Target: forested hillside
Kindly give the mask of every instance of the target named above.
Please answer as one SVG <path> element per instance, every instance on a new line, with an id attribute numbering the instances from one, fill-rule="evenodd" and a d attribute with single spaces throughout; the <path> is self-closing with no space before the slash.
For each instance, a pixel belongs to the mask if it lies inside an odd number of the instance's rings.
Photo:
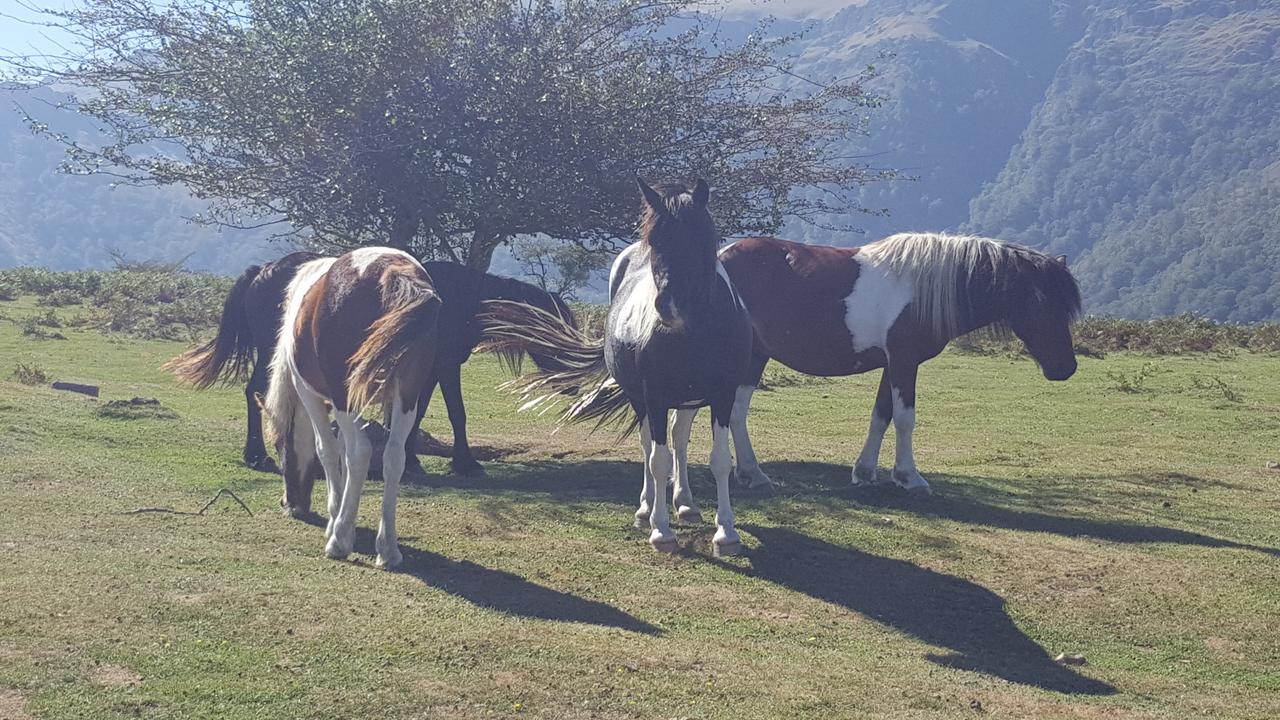
<path id="1" fill-rule="evenodd" d="M 1092 311 L 1142 317 L 1190 311 L 1240 321 L 1277 317 L 1280 301 L 1280 58 L 1276 54 L 1280 28 L 1280 3 L 1232 0 L 1136 0 L 1109 5 L 1093 13 L 1084 36 L 1071 50 L 1000 177 L 973 202 L 971 228 L 1076 256 L 1076 268 Z"/>
<path id="2" fill-rule="evenodd" d="M 134 260 L 178 260 L 189 256 L 189 268 L 234 273 L 253 263 L 283 252 L 283 248 L 267 245 L 264 232 L 218 231 L 190 223 L 185 218 L 199 213 L 203 206 L 179 189 L 115 186 L 107 176 L 70 176 L 57 171 L 64 154 L 61 144 L 33 135 L 19 111 L 19 107 L 74 139 L 91 142 L 96 135 L 94 126 L 80 117 L 50 106 L 66 96 L 47 88 L 0 87 L 0 266 L 37 265 L 58 269 L 102 268 L 110 266 L 113 249 Z"/>

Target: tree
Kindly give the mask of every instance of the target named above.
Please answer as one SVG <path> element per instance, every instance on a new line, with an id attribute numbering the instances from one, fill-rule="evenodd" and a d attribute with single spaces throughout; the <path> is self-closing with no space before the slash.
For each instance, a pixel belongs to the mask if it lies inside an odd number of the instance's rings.
<path id="1" fill-rule="evenodd" d="M 593 278 L 608 265 L 608 258 L 599 253 L 592 252 L 576 244 L 559 242 L 545 236 L 518 237 L 512 244 L 511 253 L 521 270 L 523 276 L 529 278 L 545 291 L 556 293 L 568 300 L 578 300 L 580 292 L 590 287 Z"/>
<path id="2" fill-rule="evenodd" d="M 100 123 L 111 140 L 92 146 L 33 121 L 37 129 L 67 144 L 69 171 L 113 174 L 122 183 L 183 186 L 213 204 L 203 221 L 238 227 L 287 221 L 281 232 L 331 251 L 372 243 L 408 248 L 423 258 L 450 258 L 486 269 L 495 248 L 519 236 L 539 234 L 595 251 L 631 234 L 636 204 L 633 178 L 708 178 L 716 189 L 715 211 L 725 234 L 772 232 L 786 219 L 857 213 L 854 192 L 861 183 L 892 176 L 834 151 L 848 135 L 865 132 L 867 111 L 879 101 L 861 88 L 867 73 L 820 82 L 795 76 L 783 52 L 791 37 L 767 38 L 766 27 L 737 43 L 716 35 L 698 0 L 88 0 L 73 9 L 45 12 L 48 22 L 79 40 L 60 58 L 5 58 L 20 74 L 82 87 L 67 103 Z"/>

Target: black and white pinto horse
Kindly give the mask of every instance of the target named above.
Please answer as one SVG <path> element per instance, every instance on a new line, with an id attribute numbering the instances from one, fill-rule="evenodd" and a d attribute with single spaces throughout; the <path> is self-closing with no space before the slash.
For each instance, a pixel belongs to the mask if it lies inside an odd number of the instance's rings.
<path id="1" fill-rule="evenodd" d="M 552 352 L 569 370 L 537 373 L 520 383 L 526 395 L 544 393 L 525 404 L 529 407 L 566 391 L 587 391 L 564 415 L 570 421 L 594 419 L 603 424 L 623 416 L 629 408 L 635 413 L 629 429 L 639 427 L 644 468 L 640 507 L 636 514 L 636 527 L 651 527 L 649 543 L 659 551 L 674 552 L 677 540 L 670 526 L 665 484 L 673 472 L 685 494 L 675 497 L 678 516 L 686 521 L 700 518 L 688 492 L 687 446 L 697 408 L 711 406 L 712 444 L 710 467 L 717 484 L 718 499 L 713 547 L 718 555 L 734 555 L 742 550 L 729 497 L 731 466 L 729 427 L 736 392 L 750 362 L 752 330 L 742 302 L 716 254 L 720 239 L 708 210 L 709 188 L 701 179 L 691 189 L 681 184 L 663 184 L 653 188 L 641 181 L 642 206 L 641 239 L 623 250 L 610 270 L 610 305 L 603 339 L 592 340 L 569 329 L 552 316 L 509 304 L 492 311 L 507 328 L 492 331 L 488 344 L 499 349 Z M 669 439 L 667 420 L 672 409 L 676 414 Z"/>
<path id="2" fill-rule="evenodd" d="M 718 255 L 749 311 L 755 334 L 752 366 L 737 394 L 732 425 L 739 481 L 754 487 L 770 484 L 752 450 L 746 423 L 752 394 L 770 358 L 810 376 L 843 376 L 884 368 L 868 434 L 853 470 L 854 484 L 875 483 L 882 440 L 891 421 L 896 429 L 896 455 L 891 480 L 908 491 L 929 493 L 929 485 L 917 469 L 912 446 L 918 365 L 938 355 L 953 338 L 984 327 L 1017 335 L 1049 380 L 1066 380 L 1077 368 L 1070 326 L 1081 310 L 1080 293 L 1063 256 L 1053 257 L 1032 249 L 985 238 L 937 234 L 898 234 L 855 249 L 808 245 L 772 238 L 745 238 L 725 247 Z"/>
<path id="3" fill-rule="evenodd" d="M 265 448 L 259 400 L 267 391 L 270 368 L 283 317 L 285 291 L 302 265 L 323 257 L 311 252 L 296 252 L 260 266 L 250 266 L 239 276 L 225 300 L 217 336 L 167 363 L 164 367 L 201 390 L 217 383 L 245 382 L 247 425 L 243 454 L 245 464 L 253 469 L 280 472 Z M 424 264 L 443 303 L 440 311 L 433 372 L 417 402 L 416 426 L 420 425 L 437 384 L 445 401 L 453 433 L 452 470 L 463 475 L 483 472 L 469 447 L 466 412 L 461 387 L 461 368 L 484 335 L 484 328 L 477 318 L 486 301 L 499 300 L 527 304 L 557 315 L 576 327 L 572 311 L 559 296 L 522 281 L 486 273 L 456 263 L 430 262 Z M 538 368 L 552 370 L 559 368 L 547 355 L 535 353 L 530 357 Z M 409 434 L 407 464 L 416 467 L 415 434 Z M 503 358 L 514 367 L 518 365 L 518 355 Z M 286 505 L 293 511 L 310 506 L 305 502 L 301 505 Z"/>

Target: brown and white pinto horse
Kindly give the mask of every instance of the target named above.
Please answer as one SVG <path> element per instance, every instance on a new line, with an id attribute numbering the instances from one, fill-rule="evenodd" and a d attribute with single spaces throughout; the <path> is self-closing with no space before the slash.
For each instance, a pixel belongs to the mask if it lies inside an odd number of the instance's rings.
<path id="1" fill-rule="evenodd" d="M 371 445 L 363 430 L 360 411 L 379 398 L 390 411 L 389 435 L 383 455 L 384 488 L 381 521 L 376 541 L 377 563 L 390 568 L 402 562 L 395 531 L 396 498 L 406 459 L 405 440 L 415 424 L 416 405 L 433 369 L 440 302 L 427 271 L 411 255 L 395 249 L 371 247 L 359 249 L 339 257 L 314 260 L 301 265 L 286 292 L 284 317 L 271 367 L 269 388 L 263 406 L 270 436 L 276 440 L 288 495 L 292 491 L 303 497 L 285 499 L 291 505 L 309 502 L 313 461 L 318 456 L 328 484 L 327 556 L 344 559 L 352 550 L 358 505 L 370 464 Z M 328 408 L 332 407 L 339 434 L 332 433 Z"/>
<path id="2" fill-rule="evenodd" d="M 984 327 L 1013 331 L 1050 380 L 1067 380 L 1077 369 L 1070 328 L 1081 307 L 1079 291 L 1063 257 L 1052 257 L 1031 249 L 986 238 L 937 234 L 898 234 L 856 249 L 806 245 L 773 238 L 746 238 L 721 249 L 719 257 L 747 307 L 756 335 L 751 369 L 736 398 L 732 425 L 739 481 L 753 487 L 770 484 L 752 450 L 746 424 L 752 392 L 770 358 L 807 375 L 844 376 L 884 368 L 866 442 L 852 472 L 854 484 L 875 483 L 881 442 L 891 419 L 896 431 L 896 456 L 891 480 L 910 491 L 929 493 L 929 485 L 916 469 L 912 445 L 918 365 L 938 355 L 951 339 Z"/>

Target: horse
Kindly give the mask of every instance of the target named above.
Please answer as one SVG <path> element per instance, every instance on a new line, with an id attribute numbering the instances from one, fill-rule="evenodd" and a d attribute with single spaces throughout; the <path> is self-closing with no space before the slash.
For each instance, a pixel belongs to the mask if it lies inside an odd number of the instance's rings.
<path id="1" fill-rule="evenodd" d="M 375 544 L 378 566 L 392 568 L 402 563 L 395 527 L 396 500 L 406 457 L 405 442 L 415 425 L 416 405 L 431 375 L 435 357 L 441 301 L 425 268 L 406 252 L 389 248 L 365 247 L 334 258 L 315 259 L 300 266 L 286 290 L 284 319 L 271 365 L 268 390 L 263 405 L 270 437 L 276 441 L 287 488 L 309 487 L 308 470 L 318 456 L 327 482 L 329 521 L 325 531 L 325 554 L 334 559 L 346 558 L 353 549 L 358 506 L 371 459 L 371 444 L 363 429 L 361 414 L 365 407 L 378 400 L 390 408 L 389 436 L 383 453 L 383 496 L 381 520 Z M 338 430 L 334 435 L 328 415 L 331 406 Z"/>
<path id="2" fill-rule="evenodd" d="M 250 468 L 270 472 L 281 472 L 264 447 L 258 398 L 266 392 L 271 362 L 282 319 L 284 291 L 302 264 L 321 258 L 317 253 L 297 252 L 265 265 L 248 267 L 237 279 L 225 301 L 216 337 L 172 360 L 163 367 L 200 390 L 218 383 L 246 382 L 247 430 L 243 453 L 244 462 Z M 476 319 L 485 301 L 498 300 L 522 302 L 555 314 L 577 327 L 571 308 L 558 296 L 528 283 L 479 271 L 456 263 L 430 262 L 424 264 L 442 301 L 434 372 L 417 403 L 417 425 L 421 423 L 436 385 L 440 386 L 453 432 L 451 467 L 456 474 L 471 475 L 484 472 L 474 457 L 467 438 L 466 413 L 461 390 L 461 368 L 484 335 L 485 327 Z M 545 354 L 533 353 L 530 357 L 539 369 L 555 369 L 555 361 Z M 409 467 L 416 467 L 416 433 L 411 433 L 407 450 Z M 503 356 L 504 362 L 516 369 L 520 356 Z"/>
<path id="3" fill-rule="evenodd" d="M 733 422 L 738 481 L 752 487 L 771 486 L 752 449 L 746 425 L 752 394 L 769 359 L 811 376 L 843 376 L 883 369 L 867 438 L 851 473 L 854 485 L 875 483 L 882 440 L 891 420 L 895 426 L 896 452 L 891 481 L 913 493 L 928 494 L 931 489 L 916 467 L 913 450 L 917 369 L 959 335 L 984 328 L 1018 337 L 1049 381 L 1067 380 L 1077 369 L 1070 327 L 1081 311 L 1080 292 L 1063 256 L 1052 257 L 1036 250 L 988 238 L 930 233 L 903 233 L 856 248 L 807 245 L 769 237 L 746 237 L 723 248 L 718 256 L 749 312 L 755 336 L 750 370 L 736 394 Z"/>
<path id="4" fill-rule="evenodd" d="M 301 265 L 322 258 L 318 253 L 295 252 L 272 262 L 250 266 L 238 277 L 225 299 L 216 336 L 166 363 L 162 369 L 174 372 L 179 379 L 203 390 L 218 383 L 227 384 L 246 382 L 247 429 L 242 458 L 247 467 L 266 472 L 280 472 L 278 465 L 267 453 L 263 438 L 259 399 L 267 391 L 268 375 L 281 322 L 282 304 L 286 289 Z"/>
<path id="5" fill-rule="evenodd" d="M 710 191 L 706 181 L 698 180 L 693 187 L 671 183 L 651 187 L 639 179 L 642 202 L 640 240 L 625 248 L 612 264 L 609 281 L 610 304 L 603 338 L 592 340 L 547 314 L 508 304 L 494 304 L 495 330 L 484 346 L 517 351 L 549 350 L 567 369 L 538 372 L 518 382 L 515 389 L 533 398 L 524 405 L 529 408 L 560 394 L 587 389 L 562 415 L 567 421 L 597 420 L 598 425 L 632 416 L 623 434 L 638 428 L 644 467 L 640 506 L 635 515 L 636 528 L 650 527 L 649 544 L 658 551 L 673 552 L 678 544 L 669 522 L 665 485 L 674 468 L 679 492 L 674 499 L 679 519 L 695 522 L 701 518 L 688 493 L 687 447 L 696 409 L 710 405 L 712 433 L 711 470 L 716 480 L 718 499 L 713 547 L 715 555 L 735 555 L 742 549 L 729 496 L 730 457 L 729 426 L 737 389 L 749 366 L 753 335 L 744 304 L 715 254 L 720 240 L 708 209 Z M 668 413 L 676 411 L 668 447 Z"/>

